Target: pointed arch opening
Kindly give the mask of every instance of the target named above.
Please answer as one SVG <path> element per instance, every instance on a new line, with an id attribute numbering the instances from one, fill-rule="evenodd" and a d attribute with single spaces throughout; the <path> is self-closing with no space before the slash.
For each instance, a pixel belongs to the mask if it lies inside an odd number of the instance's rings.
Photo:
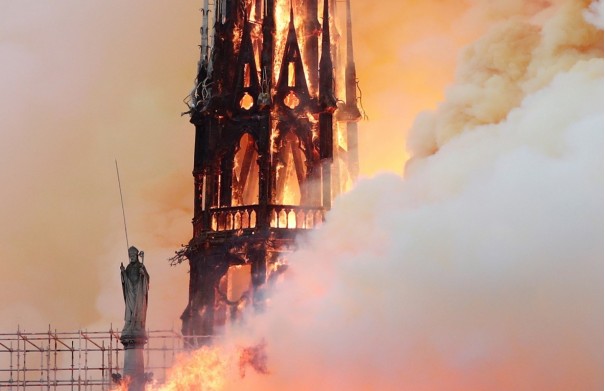
<path id="1" fill-rule="evenodd" d="M 251 266 L 248 264 L 238 264 L 229 266 L 226 272 L 218 281 L 215 287 L 216 293 L 214 307 L 215 313 L 214 326 L 225 326 L 230 325 L 241 320 L 242 313 L 250 299 L 250 292 L 252 284 L 251 277 Z"/>
<path id="2" fill-rule="evenodd" d="M 305 199 L 304 191 L 307 174 L 307 168 L 306 157 L 299 138 L 294 132 L 288 131 L 280 140 L 277 146 L 276 162 L 276 203 L 286 205 L 301 205 Z"/>
<path id="3" fill-rule="evenodd" d="M 259 170 L 258 161 L 258 154 L 254 138 L 249 133 L 245 133 L 240 139 L 239 146 L 234 156 L 233 181 L 232 206 L 251 205 L 258 204 L 259 185 L 258 176 Z"/>

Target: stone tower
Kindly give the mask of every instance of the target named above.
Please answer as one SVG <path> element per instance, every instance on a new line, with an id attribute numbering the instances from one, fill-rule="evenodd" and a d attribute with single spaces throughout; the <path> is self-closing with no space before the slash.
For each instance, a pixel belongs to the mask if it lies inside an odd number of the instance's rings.
<path id="1" fill-rule="evenodd" d="M 175 257 L 176 262 L 188 260 L 190 267 L 189 300 L 182 316 L 184 335 L 211 336 L 230 319 L 237 319 L 239 310 L 246 305 L 263 308 L 265 288 L 286 268 L 288 254 L 294 250 L 296 236 L 321 224 L 336 195 L 347 188 L 357 175 L 357 140 L 356 122 L 360 117 L 355 93 L 356 85 L 349 17 L 347 25 L 349 52 L 346 68 L 339 65 L 336 0 L 219 0 L 213 3 L 205 0 L 203 10 L 201 55 L 195 86 L 188 100 L 190 122 L 195 126 L 193 239 Z M 344 102 L 337 99 L 340 94 Z"/>

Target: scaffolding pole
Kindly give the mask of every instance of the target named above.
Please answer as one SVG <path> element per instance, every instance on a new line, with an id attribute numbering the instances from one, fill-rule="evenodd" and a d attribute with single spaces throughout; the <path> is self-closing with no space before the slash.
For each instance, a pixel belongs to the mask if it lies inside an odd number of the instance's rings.
<path id="1" fill-rule="evenodd" d="M 6 389 L 10 391 L 25 391 L 35 389 L 50 391 L 76 390 L 81 391 L 95 390 L 108 391 L 113 387 L 114 375 L 122 373 L 122 364 L 120 359 L 123 349 L 119 341 L 120 333 L 111 326 L 108 331 L 96 331 L 80 330 L 73 332 L 59 332 L 49 326 L 46 332 L 27 332 L 18 327 L 17 333 L 0 333 L 0 389 Z M 147 330 L 149 343 L 145 346 L 146 372 L 152 373 L 154 381 L 160 384 L 165 382 L 169 369 L 176 360 L 178 354 L 190 351 L 199 339 L 212 338 L 208 336 L 184 336 L 173 330 Z"/>

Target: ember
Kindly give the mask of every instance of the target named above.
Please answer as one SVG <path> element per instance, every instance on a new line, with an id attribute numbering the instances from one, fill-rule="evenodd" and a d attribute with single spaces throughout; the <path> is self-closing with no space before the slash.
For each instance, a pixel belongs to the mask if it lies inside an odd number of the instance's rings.
<path id="1" fill-rule="evenodd" d="M 216 349 L 202 348 L 192 353 L 190 356 L 183 356 L 178 364 L 173 367 L 168 380 L 159 390 L 162 391 L 172 391 L 194 389 L 198 390 L 217 391 L 224 389 L 228 364 L 221 356 L 221 352 Z"/>

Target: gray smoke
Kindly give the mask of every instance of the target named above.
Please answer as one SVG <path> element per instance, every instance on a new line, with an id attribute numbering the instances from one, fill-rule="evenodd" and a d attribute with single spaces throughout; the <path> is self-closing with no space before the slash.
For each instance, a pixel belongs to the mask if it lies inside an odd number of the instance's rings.
<path id="1" fill-rule="evenodd" d="M 233 381 L 230 389 L 349 390 L 594 390 L 603 388 L 603 200 L 603 33 L 584 12 L 585 5 L 569 1 L 554 5 L 533 23 L 518 20 L 502 23 L 464 52 L 456 81 L 438 109 L 419 118 L 409 138 L 413 156 L 404 179 L 389 174 L 360 182 L 354 190 L 338 199 L 324 226 L 303 242 L 303 249 L 292 256 L 290 272 L 272 295 L 269 311 L 248 321 L 255 336 L 241 336 L 240 345 L 265 339 L 272 375 L 249 375 L 242 381 Z M 589 8 L 603 7 L 600 1 Z"/>

